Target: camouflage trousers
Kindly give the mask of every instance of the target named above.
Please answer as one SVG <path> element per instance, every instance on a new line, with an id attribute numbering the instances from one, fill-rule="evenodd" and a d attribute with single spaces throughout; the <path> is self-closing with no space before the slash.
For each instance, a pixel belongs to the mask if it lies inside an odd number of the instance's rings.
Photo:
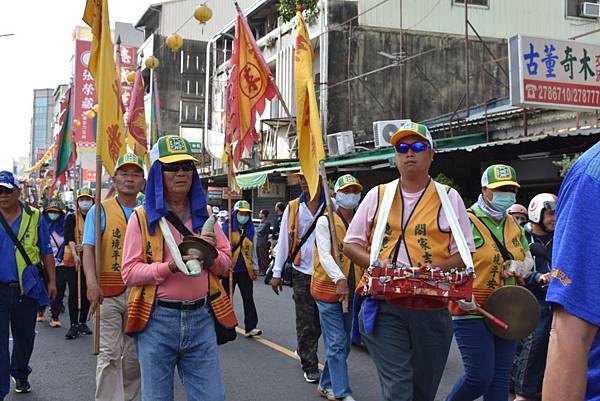
<path id="1" fill-rule="evenodd" d="M 310 292 L 311 276 L 293 269 L 293 298 L 295 303 L 296 323 L 296 328 L 298 347 L 298 351 L 301 361 L 303 371 L 318 370 L 318 359 L 317 354 L 318 342 L 321 332 L 318 310 L 317 306 Z"/>

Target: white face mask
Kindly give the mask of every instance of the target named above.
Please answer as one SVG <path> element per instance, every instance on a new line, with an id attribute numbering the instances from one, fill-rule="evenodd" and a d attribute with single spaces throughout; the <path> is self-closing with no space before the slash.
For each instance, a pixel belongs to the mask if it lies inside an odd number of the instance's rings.
<path id="1" fill-rule="evenodd" d="M 349 193 L 337 192 L 335 198 L 338 206 L 342 207 L 342 208 L 350 210 L 354 210 L 358 206 L 360 202 L 361 194 L 359 193 Z"/>
<path id="2" fill-rule="evenodd" d="M 78 203 L 79 209 L 84 212 L 86 212 L 90 209 L 93 204 L 93 201 L 91 200 L 80 200 Z"/>

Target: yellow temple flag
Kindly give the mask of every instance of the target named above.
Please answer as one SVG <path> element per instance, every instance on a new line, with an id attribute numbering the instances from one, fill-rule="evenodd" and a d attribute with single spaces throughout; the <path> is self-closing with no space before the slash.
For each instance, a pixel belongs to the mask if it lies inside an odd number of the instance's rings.
<path id="1" fill-rule="evenodd" d="M 315 91 L 312 72 L 312 66 L 314 54 L 305 23 L 301 12 L 297 11 L 298 24 L 295 45 L 294 75 L 296 99 L 296 121 L 298 144 L 298 154 L 301 168 L 308 185 L 311 199 L 314 199 L 317 193 L 319 182 L 319 162 L 325 158 L 318 107 Z"/>
<path id="2" fill-rule="evenodd" d="M 91 28 L 93 37 L 89 65 L 89 70 L 95 82 L 99 108 L 97 118 L 96 145 L 96 154 L 101 155 L 104 166 L 110 175 L 113 176 L 115 164 L 120 155 L 126 153 L 124 120 L 120 100 L 119 79 L 116 68 L 109 21 L 108 5 L 107 0 L 87 0 L 83 20 Z"/>

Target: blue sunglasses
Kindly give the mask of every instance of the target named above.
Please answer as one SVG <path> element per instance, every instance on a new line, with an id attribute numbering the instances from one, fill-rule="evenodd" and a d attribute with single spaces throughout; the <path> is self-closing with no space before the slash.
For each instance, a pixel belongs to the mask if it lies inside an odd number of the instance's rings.
<path id="1" fill-rule="evenodd" d="M 419 153 L 424 151 L 427 149 L 428 145 L 427 143 L 419 141 L 420 142 L 415 142 L 411 144 L 401 143 L 396 143 L 395 148 L 397 153 L 404 154 L 408 153 L 409 149 L 411 149 L 415 153 Z"/>

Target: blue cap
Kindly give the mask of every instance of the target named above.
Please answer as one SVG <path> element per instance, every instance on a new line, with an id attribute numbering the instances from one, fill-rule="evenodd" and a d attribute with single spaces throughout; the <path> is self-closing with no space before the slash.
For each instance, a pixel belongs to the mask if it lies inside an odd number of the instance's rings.
<path id="1" fill-rule="evenodd" d="M 11 189 L 18 188 L 19 188 L 19 186 L 17 181 L 12 173 L 8 171 L 0 171 L 0 186 Z"/>

